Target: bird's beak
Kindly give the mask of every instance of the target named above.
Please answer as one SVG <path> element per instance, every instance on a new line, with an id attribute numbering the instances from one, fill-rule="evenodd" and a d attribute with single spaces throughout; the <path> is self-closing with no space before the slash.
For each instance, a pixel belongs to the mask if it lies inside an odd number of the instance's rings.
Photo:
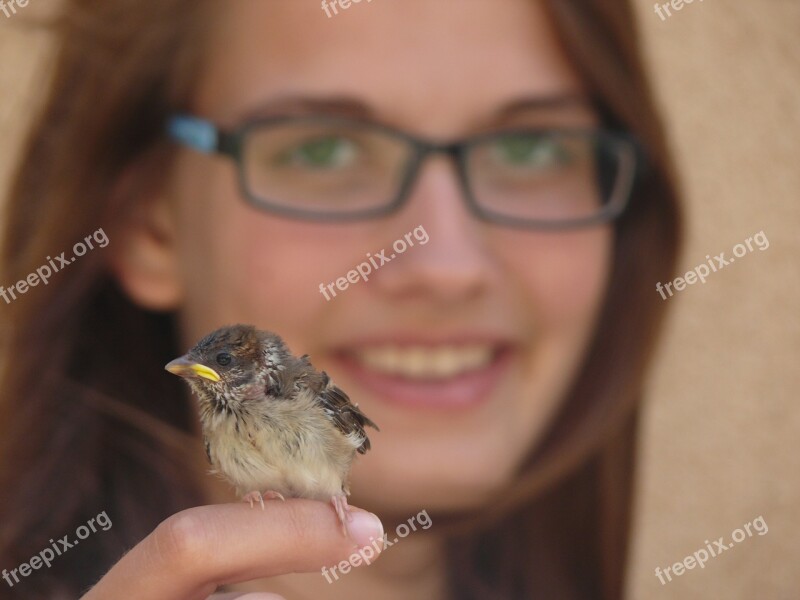
<path id="1" fill-rule="evenodd" d="M 209 367 L 202 364 L 191 361 L 186 356 L 182 356 L 173 360 L 165 365 L 165 369 L 170 372 L 179 376 L 186 377 L 200 377 L 217 383 L 221 378 L 218 373 Z"/>

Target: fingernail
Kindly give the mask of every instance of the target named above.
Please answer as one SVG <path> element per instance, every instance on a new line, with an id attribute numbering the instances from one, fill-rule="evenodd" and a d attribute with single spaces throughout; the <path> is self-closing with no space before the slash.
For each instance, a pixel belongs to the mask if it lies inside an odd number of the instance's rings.
<path id="1" fill-rule="evenodd" d="M 376 540 L 382 540 L 384 531 L 382 523 L 377 516 L 367 511 L 355 510 L 350 511 L 353 520 L 348 521 L 347 528 L 349 536 L 360 548 L 368 545 L 372 545 Z"/>

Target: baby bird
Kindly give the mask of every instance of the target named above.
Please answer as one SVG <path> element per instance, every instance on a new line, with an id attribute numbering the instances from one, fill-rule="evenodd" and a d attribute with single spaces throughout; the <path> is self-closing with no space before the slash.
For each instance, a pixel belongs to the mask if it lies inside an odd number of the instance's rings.
<path id="1" fill-rule="evenodd" d="M 197 398 L 207 456 L 213 468 L 235 486 L 238 495 L 252 504 L 257 501 L 264 507 L 264 498 L 300 497 L 332 502 L 346 536 L 346 522 L 349 518 L 348 494 L 348 474 L 356 452 L 363 454 L 371 448 L 364 426 L 377 427 L 324 372 L 316 371 L 306 356 L 294 357 L 279 336 L 248 325 L 233 325 L 216 330 L 199 341 L 187 354 L 168 363 L 164 369 L 186 379 Z"/>

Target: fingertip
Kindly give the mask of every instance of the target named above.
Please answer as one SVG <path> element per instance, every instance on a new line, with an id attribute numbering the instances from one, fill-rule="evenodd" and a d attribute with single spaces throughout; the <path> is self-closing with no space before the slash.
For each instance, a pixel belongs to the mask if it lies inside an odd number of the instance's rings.
<path id="1" fill-rule="evenodd" d="M 356 507 L 350 507 L 350 515 L 351 519 L 346 524 L 348 535 L 359 548 L 371 545 L 377 540 L 383 540 L 384 534 L 384 529 L 381 521 L 375 514 Z M 382 542 L 379 542 L 379 545 L 382 549 Z"/>

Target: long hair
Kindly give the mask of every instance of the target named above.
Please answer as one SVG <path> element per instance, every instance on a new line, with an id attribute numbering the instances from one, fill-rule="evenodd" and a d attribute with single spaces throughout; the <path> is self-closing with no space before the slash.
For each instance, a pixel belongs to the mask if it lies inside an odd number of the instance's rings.
<path id="1" fill-rule="evenodd" d="M 581 370 L 551 428 L 531 454 L 514 484 L 482 516 L 450 534 L 447 547 L 451 596 L 460 599 L 608 599 L 621 597 L 629 531 L 638 410 L 646 370 L 665 310 L 652 285 L 672 278 L 680 236 L 680 216 L 671 162 L 641 60 L 631 8 L 626 3 L 603 0 L 543 0 L 568 55 L 599 106 L 606 125 L 631 131 L 641 142 L 650 166 L 640 177 L 628 210 L 616 223 L 613 272 L 599 324 Z M 8 591 L 12 597 L 77 597 L 169 514 L 204 502 L 200 476 L 191 466 L 197 449 L 194 411 L 177 379 L 162 376 L 162 364 L 179 353 L 174 315 L 150 312 L 134 305 L 117 286 L 99 251 L 91 251 L 24 298 L 3 306 L 4 356 L 0 390 L 0 566 L 20 564 L 104 510 L 114 524 Z M 175 151 L 163 140 L 162 124 L 172 109 L 189 103 L 199 71 L 211 3 L 200 0 L 66 0 L 51 25 L 57 50 L 42 110 L 32 125 L 7 205 L 0 267 L 3 281 L 17 282 L 101 226 L 111 242 L 124 230 L 133 205 L 167 173 Z M 132 170 L 136 186 L 118 184 Z"/>

